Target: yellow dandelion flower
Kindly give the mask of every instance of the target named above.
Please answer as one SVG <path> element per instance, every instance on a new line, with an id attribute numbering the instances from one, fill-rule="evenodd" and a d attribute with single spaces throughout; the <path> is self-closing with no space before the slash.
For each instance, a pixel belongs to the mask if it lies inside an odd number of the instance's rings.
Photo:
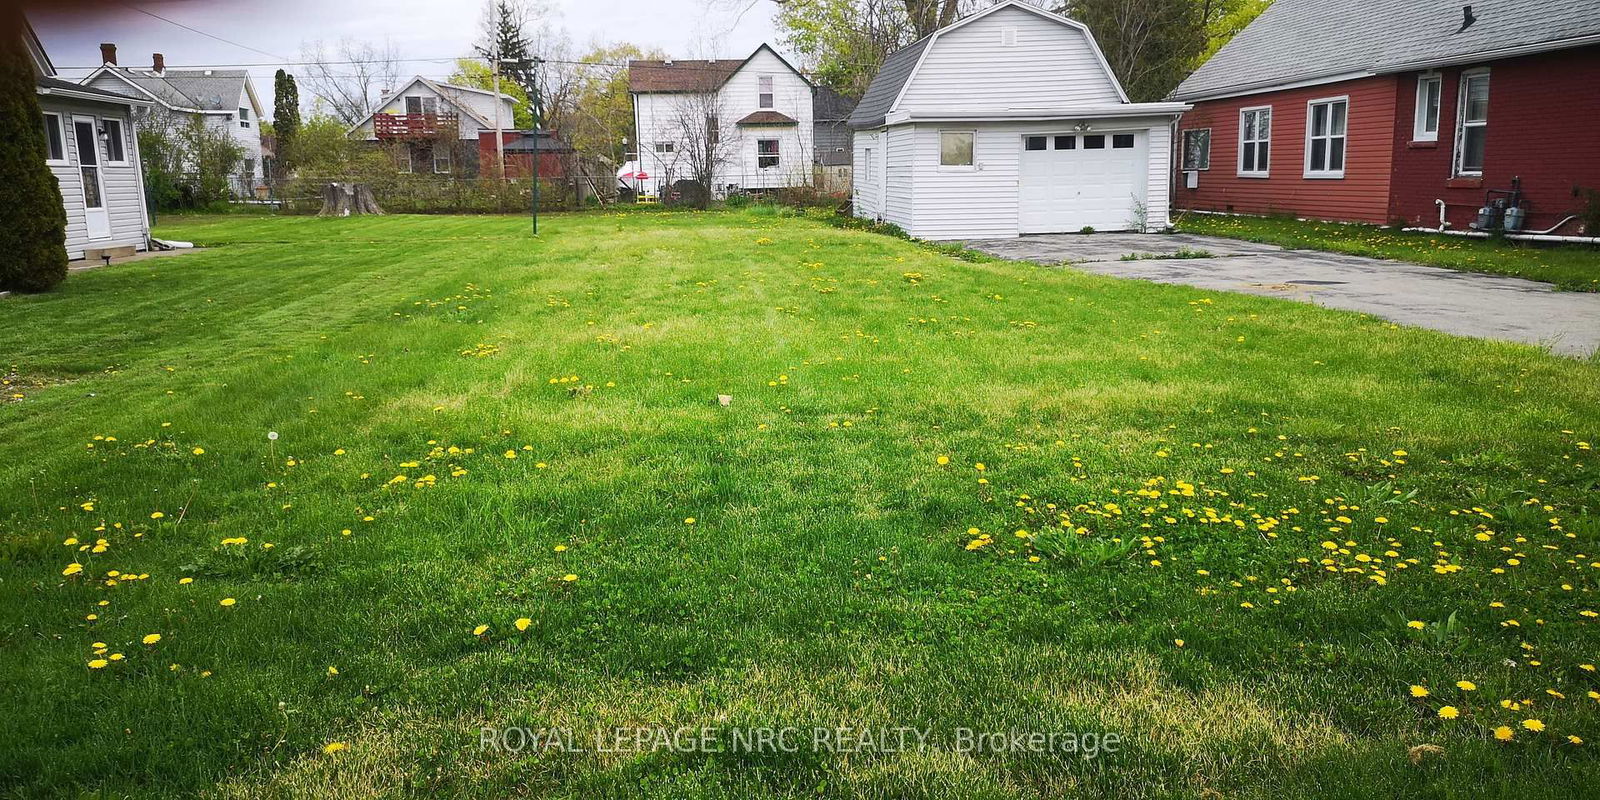
<path id="1" fill-rule="evenodd" d="M 343 742 L 332 742 L 324 746 L 323 750 L 324 754 L 331 755 L 347 749 L 348 745 Z"/>
<path id="2" fill-rule="evenodd" d="M 489 625 L 485 624 L 479 624 L 472 631 L 473 635 L 478 636 L 484 635 L 489 630 Z"/>
<path id="3" fill-rule="evenodd" d="M 1493 730 L 1493 734 L 1494 738 L 1500 741 L 1511 741 L 1514 736 L 1513 730 L 1508 726 L 1501 725 Z"/>
<path id="4" fill-rule="evenodd" d="M 218 602 L 220 605 L 226 607 L 230 607 L 236 604 L 236 599 L 231 597 L 227 597 Z"/>
<path id="5" fill-rule="evenodd" d="M 1545 729 L 1545 725 L 1541 720 L 1534 718 L 1522 720 L 1521 726 L 1527 730 L 1534 732 L 1541 732 Z"/>
<path id="6" fill-rule="evenodd" d="M 1456 686 L 1463 691 L 1475 691 L 1478 687 L 1474 682 L 1467 680 L 1457 681 Z"/>
<path id="7" fill-rule="evenodd" d="M 162 640 L 162 635 L 158 633 L 152 633 L 142 637 L 142 643 L 146 645 L 152 645 L 157 643 Z"/>
<path id="8" fill-rule="evenodd" d="M 524 631 L 531 625 L 532 619 L 524 617 L 516 620 L 514 624 L 518 631 Z"/>
<path id="9" fill-rule="evenodd" d="M 64 576 L 71 576 L 82 572 L 83 568 L 82 564 L 74 562 L 68 565 L 63 570 L 61 574 Z"/>
<path id="10" fill-rule="evenodd" d="M 1445 706 L 1438 709 L 1438 716 L 1443 719 L 1456 719 L 1459 715 L 1459 710 L 1453 706 Z"/>
<path id="11" fill-rule="evenodd" d="M 87 666 L 91 669 L 104 669 L 109 663 L 106 659 L 100 658 L 99 658 L 88 661 Z"/>
<path id="12" fill-rule="evenodd" d="M 1412 685 L 1409 690 L 1412 697 L 1418 698 L 1427 697 L 1432 693 L 1425 687 L 1420 685 Z"/>

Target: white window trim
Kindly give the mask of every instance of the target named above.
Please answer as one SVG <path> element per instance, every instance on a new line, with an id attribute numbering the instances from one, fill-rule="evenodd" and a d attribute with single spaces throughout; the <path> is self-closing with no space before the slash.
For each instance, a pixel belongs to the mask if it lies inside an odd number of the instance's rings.
<path id="1" fill-rule="evenodd" d="M 976 170 L 977 158 L 976 160 L 978 142 L 975 129 L 939 129 L 938 134 L 938 170 L 942 172 L 971 172 Z M 956 134 L 969 134 L 972 138 L 972 163 L 964 165 L 946 165 L 942 163 L 943 151 L 943 137 L 945 133 Z"/>
<path id="2" fill-rule="evenodd" d="M 776 84 L 774 75 L 769 74 L 757 75 L 758 109 L 776 109 Z M 763 91 L 762 87 L 764 81 L 767 87 L 768 91 Z"/>
<path id="3" fill-rule="evenodd" d="M 1490 77 L 1491 72 L 1488 67 L 1464 70 L 1459 79 L 1457 103 L 1457 117 L 1452 157 L 1452 174 L 1456 177 L 1481 178 L 1483 174 L 1481 164 L 1479 170 L 1471 171 L 1463 169 L 1461 163 L 1465 153 L 1464 144 L 1464 132 L 1467 126 L 1466 116 L 1468 103 L 1467 94 L 1467 85 L 1470 77 Z M 1486 131 L 1488 124 L 1486 107 L 1484 123 L 1470 123 L 1475 127 L 1481 127 Z M 1491 78 L 1490 91 L 1492 92 L 1493 83 Z"/>
<path id="4" fill-rule="evenodd" d="M 111 158 L 109 152 L 109 141 L 107 145 L 107 155 L 105 163 L 108 166 L 128 166 L 131 162 L 129 155 L 130 144 L 128 140 L 126 125 L 123 120 L 115 119 L 101 118 L 99 122 L 102 131 L 108 123 L 115 124 L 118 129 L 118 135 L 121 142 L 122 158 L 117 160 Z M 108 133 L 107 138 L 110 138 Z"/>
<path id="5" fill-rule="evenodd" d="M 1270 166 L 1275 159 L 1272 152 L 1272 127 L 1276 116 L 1271 105 L 1262 105 L 1240 108 L 1238 118 L 1239 133 L 1236 154 L 1236 177 L 1253 178 L 1270 178 Z M 1266 139 L 1253 141 L 1265 141 L 1268 151 L 1268 169 L 1263 170 L 1245 171 L 1243 155 L 1246 143 L 1244 118 L 1247 112 L 1264 111 L 1269 112 L 1269 124 Z"/>
<path id="6" fill-rule="evenodd" d="M 447 145 L 436 145 L 432 155 L 432 166 L 434 174 L 451 174 L 453 167 L 453 163 L 452 155 Z M 440 154 L 440 148 L 443 148 L 443 156 L 442 160 L 446 168 L 440 171 L 439 166 L 441 161 Z"/>
<path id="7" fill-rule="evenodd" d="M 783 150 L 781 137 L 755 138 L 755 150 L 756 166 L 758 171 L 782 168 L 782 158 Z M 761 149 L 761 143 L 766 141 L 774 142 L 777 146 L 777 152 L 769 154 L 762 154 Z M 775 163 L 764 167 L 760 165 L 763 158 L 771 158 L 776 159 Z"/>
<path id="8" fill-rule="evenodd" d="M 1210 167 L 1212 143 L 1211 128 L 1193 128 L 1181 130 L 1179 135 L 1180 155 L 1179 153 L 1180 171 L 1184 172 L 1195 171 L 1209 171 Z M 1192 132 L 1197 133 L 1204 131 L 1207 135 L 1205 167 L 1187 168 L 1183 164 L 1187 154 L 1187 135 Z"/>
<path id="9" fill-rule="evenodd" d="M 658 155 L 668 155 L 675 154 L 675 142 L 669 141 L 655 141 L 652 147 L 653 152 Z"/>
<path id="10" fill-rule="evenodd" d="M 1348 95 L 1308 100 L 1306 108 L 1305 133 L 1303 164 L 1303 177 L 1307 179 L 1343 179 L 1349 158 L 1349 144 L 1350 104 Z M 1330 132 L 1322 137 L 1330 143 L 1335 137 L 1344 140 L 1343 160 L 1341 168 L 1337 170 L 1313 170 L 1311 164 L 1313 131 L 1312 126 L 1312 108 L 1323 103 L 1330 106 L 1328 123 Z M 1345 108 L 1345 132 L 1336 136 L 1331 133 L 1332 114 L 1330 105 L 1342 102 Z M 1331 153 L 1331 147 L 1326 152 Z"/>
<path id="11" fill-rule="evenodd" d="M 1417 80 L 1412 141 L 1419 142 L 1438 142 L 1442 114 L 1436 113 L 1435 128 L 1432 132 L 1424 129 L 1427 113 L 1426 88 L 1430 83 L 1439 86 L 1436 99 L 1439 104 L 1439 111 L 1442 112 L 1442 75 L 1437 72 L 1420 73 Z"/>
<path id="12" fill-rule="evenodd" d="M 48 155 L 48 137 L 46 142 L 47 155 L 46 164 L 50 165 L 67 166 L 71 164 L 69 144 L 66 137 L 62 114 L 58 112 L 44 112 L 43 115 L 46 126 L 50 126 L 52 120 L 61 145 L 61 159 L 50 159 Z"/>

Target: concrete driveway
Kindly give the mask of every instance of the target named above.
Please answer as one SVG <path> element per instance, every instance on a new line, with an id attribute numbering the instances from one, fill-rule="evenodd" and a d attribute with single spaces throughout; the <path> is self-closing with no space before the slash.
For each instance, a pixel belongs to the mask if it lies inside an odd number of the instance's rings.
<path id="1" fill-rule="evenodd" d="M 1460 272 L 1408 263 L 1278 247 L 1222 238 L 1190 235 L 1098 234 L 1050 234 L 1000 240 L 970 241 L 967 246 L 999 257 L 1048 264 L 1064 264 L 1093 273 L 1291 299 L 1334 308 L 1363 312 L 1399 323 L 1460 335 L 1535 344 L 1565 355 L 1584 356 L 1600 351 L 1600 293 L 1555 292 L 1549 285 L 1521 279 Z M 1210 258 L 1170 258 L 1184 249 L 1212 253 Z M 1122 261 L 1126 253 L 1169 257 Z"/>

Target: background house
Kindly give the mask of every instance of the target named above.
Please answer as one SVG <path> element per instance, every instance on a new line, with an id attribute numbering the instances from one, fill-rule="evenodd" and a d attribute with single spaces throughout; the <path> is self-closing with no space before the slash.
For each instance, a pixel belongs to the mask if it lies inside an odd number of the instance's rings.
<path id="1" fill-rule="evenodd" d="M 813 128 L 814 162 L 817 166 L 816 187 L 824 192 L 848 194 L 851 188 L 853 154 L 852 131 L 847 123 L 856 104 L 854 100 L 825 87 L 819 86 L 815 88 L 813 104 Z"/>
<path id="2" fill-rule="evenodd" d="M 1278 0 L 1175 90 L 1171 97 L 1196 106 L 1182 118 L 1177 206 L 1208 211 L 1291 214 L 1336 220 L 1438 226 L 1441 201 L 1451 227 L 1467 228 L 1492 190 L 1510 190 L 1517 181 L 1526 230 L 1543 230 L 1567 220 L 1556 232 L 1576 233 L 1577 221 L 1569 218 L 1593 201 L 1586 192 L 1600 187 L 1600 8 L 1591 0 L 1508 0 L 1464 6 L 1455 0 Z"/>
<path id="3" fill-rule="evenodd" d="M 371 113 L 354 125 L 347 133 L 350 138 L 394 146 L 402 171 L 473 176 L 480 174 L 479 145 L 480 131 L 508 130 L 513 128 L 514 99 L 506 94 L 434 81 L 418 75 L 414 77 L 398 90 L 385 96 Z"/>
<path id="4" fill-rule="evenodd" d="M 140 158 L 133 126 L 135 111 L 149 106 L 149 102 L 55 78 L 56 70 L 31 27 L 24 23 L 23 44 L 33 63 L 38 100 L 43 114 L 41 136 L 45 138 L 47 163 L 58 183 L 67 218 L 66 249 L 71 260 L 123 255 L 148 249 L 150 224 L 146 213 Z"/>
<path id="5" fill-rule="evenodd" d="M 163 54 L 154 53 L 148 70 L 118 66 L 116 45 L 107 43 L 101 45 L 102 65 L 80 81 L 85 86 L 149 101 L 153 113 L 168 115 L 168 120 L 178 122 L 199 118 L 207 127 L 230 136 L 242 151 L 242 161 L 232 181 L 234 194 L 242 198 L 250 198 L 265 190 L 260 128 L 263 110 L 247 71 L 218 69 L 180 70 L 166 68 Z M 142 125 L 155 124 L 153 117 L 141 120 Z"/>
<path id="6" fill-rule="evenodd" d="M 738 191 L 760 191 L 813 184 L 813 84 L 765 43 L 745 59 L 629 61 L 629 89 L 633 102 L 639 168 L 650 176 L 639 189 L 645 194 L 660 194 L 663 186 L 692 177 L 694 153 L 712 152 L 700 144 L 708 139 L 716 142 L 717 163 L 710 191 L 719 196 Z"/>
<path id="7" fill-rule="evenodd" d="M 1157 229 L 1167 225 L 1171 129 L 1182 103 L 1130 103 L 1085 25 L 1016 0 L 1007 0 L 941 29 L 888 57 L 849 120 L 855 131 L 855 214 L 895 223 L 916 237 L 934 239 L 1015 237 L 1019 234 L 1095 230 Z"/>

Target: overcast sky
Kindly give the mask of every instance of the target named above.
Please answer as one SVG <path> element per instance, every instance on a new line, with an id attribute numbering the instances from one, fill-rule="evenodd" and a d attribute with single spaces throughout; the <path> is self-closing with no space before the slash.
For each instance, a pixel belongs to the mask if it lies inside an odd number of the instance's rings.
<path id="1" fill-rule="evenodd" d="M 111 4 L 87 9 L 61 10 L 41 2 L 27 13 L 62 77 L 79 78 L 87 71 L 65 68 L 99 66 L 99 42 L 115 42 L 121 66 L 149 66 L 151 53 L 162 52 L 169 67 L 271 64 L 250 67 L 257 91 L 270 115 L 273 70 L 283 62 L 299 60 L 302 43 L 320 39 L 331 45 L 343 37 L 392 42 L 407 63 L 401 65 L 402 74 L 446 78 L 455 58 L 468 54 L 487 0 L 129 0 L 130 7 Z M 776 44 L 772 0 L 549 0 L 580 54 L 589 43 L 629 42 L 680 57 L 705 56 L 743 57 L 764 41 Z M 142 9 L 172 21 L 160 20 L 134 9 Z"/>

